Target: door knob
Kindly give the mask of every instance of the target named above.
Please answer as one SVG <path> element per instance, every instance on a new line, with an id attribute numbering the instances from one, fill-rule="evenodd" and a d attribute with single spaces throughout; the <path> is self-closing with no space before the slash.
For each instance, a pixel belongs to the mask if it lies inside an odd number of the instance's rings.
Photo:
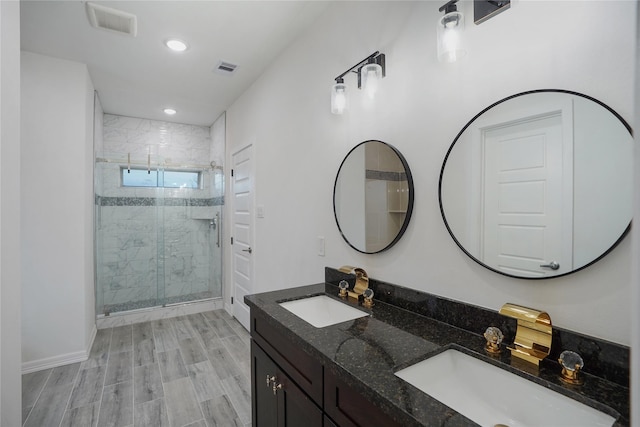
<path id="1" fill-rule="evenodd" d="M 250 255 L 252 252 L 252 250 L 250 246 L 248 249 L 244 249 L 241 251 L 248 252 Z"/>
<path id="2" fill-rule="evenodd" d="M 553 261 L 548 264 L 539 265 L 541 266 L 539 267 L 545 268 L 549 268 L 553 270 L 558 270 L 560 266 L 557 262 Z"/>

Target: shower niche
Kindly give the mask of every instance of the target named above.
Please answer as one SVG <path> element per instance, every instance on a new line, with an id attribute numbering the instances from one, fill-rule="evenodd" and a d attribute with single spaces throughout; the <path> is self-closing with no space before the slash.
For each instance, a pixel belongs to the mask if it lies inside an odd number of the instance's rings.
<path id="1" fill-rule="evenodd" d="M 219 298 L 222 292 L 222 260 L 221 243 L 222 209 L 224 201 L 224 176 L 222 167 L 209 160 L 216 155 L 209 132 L 209 128 L 109 115 L 104 115 L 103 144 L 96 144 L 95 183 L 95 251 L 96 273 L 96 314 L 107 316 L 114 313 Z"/>

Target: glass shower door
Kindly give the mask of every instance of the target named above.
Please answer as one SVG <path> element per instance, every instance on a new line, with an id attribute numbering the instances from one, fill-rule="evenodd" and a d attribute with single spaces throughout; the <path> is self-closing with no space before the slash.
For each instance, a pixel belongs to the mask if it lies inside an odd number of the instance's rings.
<path id="1" fill-rule="evenodd" d="M 222 170 L 209 165 L 188 165 L 166 168 L 162 158 L 150 159 L 146 166 L 128 165 L 127 154 L 108 158 L 98 158 L 96 164 L 96 247 L 96 313 L 108 315 L 112 313 L 221 297 L 222 290 L 221 220 L 224 184 Z"/>
<path id="2" fill-rule="evenodd" d="M 219 237 L 220 229 L 220 206 L 215 206 L 218 200 L 215 196 L 216 187 L 215 180 L 220 174 L 212 167 L 197 167 L 191 165 L 184 169 L 161 169 L 163 220 L 162 235 L 159 239 L 160 247 L 158 256 L 164 264 L 158 269 L 163 272 L 163 277 L 159 277 L 159 293 L 164 299 L 164 305 L 221 297 L 221 270 L 218 266 L 221 262 L 221 257 Z"/>
<path id="3" fill-rule="evenodd" d="M 96 193 L 95 240 L 96 262 L 96 305 L 97 313 L 107 315 L 111 313 L 158 306 L 163 296 L 159 294 L 158 278 L 159 266 L 158 240 L 161 236 L 162 228 L 161 205 L 160 201 L 161 189 L 152 184 L 159 171 L 123 166 L 122 162 L 116 160 L 103 158 L 96 161 Z"/>
<path id="4" fill-rule="evenodd" d="M 102 120 L 97 120 L 98 135 L 95 139 L 95 234 L 96 310 L 99 315 L 205 299 L 221 297 L 222 267 L 221 247 L 217 246 L 221 223 L 221 208 L 223 197 L 222 169 L 210 161 L 215 158 L 224 158 L 224 145 L 219 138 L 212 139 L 212 128 L 207 127 L 107 114 L 103 114 Z"/>

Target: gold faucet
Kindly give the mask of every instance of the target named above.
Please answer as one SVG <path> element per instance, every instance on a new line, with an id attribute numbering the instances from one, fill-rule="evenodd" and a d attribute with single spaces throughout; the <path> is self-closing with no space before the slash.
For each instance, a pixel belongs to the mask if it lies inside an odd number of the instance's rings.
<path id="1" fill-rule="evenodd" d="M 346 294 L 350 298 L 355 299 L 359 301 L 363 298 L 363 292 L 369 288 L 369 281 L 368 276 L 365 270 L 361 268 L 346 265 L 339 268 L 339 271 L 343 272 L 347 274 L 355 274 L 356 280 L 353 290 L 347 290 Z"/>
<path id="2" fill-rule="evenodd" d="M 500 314 L 517 319 L 517 329 L 513 347 L 508 347 L 513 358 L 517 358 L 533 364 L 538 367 L 541 360 L 548 356 L 550 352 L 552 339 L 552 326 L 550 316 L 545 312 L 509 303 L 506 303 L 500 310 Z"/>

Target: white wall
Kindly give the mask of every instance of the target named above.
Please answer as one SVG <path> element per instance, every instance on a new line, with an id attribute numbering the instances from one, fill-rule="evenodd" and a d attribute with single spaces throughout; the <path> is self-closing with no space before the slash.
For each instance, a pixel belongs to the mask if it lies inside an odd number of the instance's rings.
<path id="1" fill-rule="evenodd" d="M 341 178 L 335 186 L 337 216 L 344 231 L 349 230 L 345 235 L 351 244 L 363 250 L 367 249 L 366 233 L 365 198 L 366 166 L 364 149 L 359 149 L 350 153 L 347 161 L 343 163 L 340 172 Z"/>
<path id="2" fill-rule="evenodd" d="M 640 366 L 640 340 L 640 262 L 633 263 L 632 276 L 632 294 L 631 303 L 633 308 L 631 317 L 632 331 L 631 344 L 632 348 L 630 365 L 635 368 L 631 370 L 631 402 L 638 402 L 640 399 L 640 369 L 636 368 Z M 634 214 L 635 218 L 640 218 L 640 151 L 636 148 L 634 152 Z M 631 229 L 632 245 L 632 258 L 637 260 L 640 259 L 640 229 L 636 226 Z M 631 411 L 632 426 L 640 427 L 640 404 L 632 404 Z M 640 70 L 640 28 L 637 28 L 636 39 L 635 64 L 636 70 Z M 640 112 L 640 78 L 636 73 L 635 88 L 635 108 L 636 112 Z M 636 129 L 640 129 L 640 117 L 636 113 L 634 127 Z M 640 138 L 636 131 L 635 142 L 636 144 L 640 143 Z M 640 19 L 640 7 L 637 11 L 637 18 Z"/>
<path id="3" fill-rule="evenodd" d="M 93 244 L 93 150 L 94 91 L 86 65 L 22 51 L 21 64 L 22 91 L 21 128 L 21 198 L 22 280 L 23 303 L 22 308 L 22 363 L 25 372 L 86 359 L 95 331 Z"/>
<path id="4" fill-rule="evenodd" d="M 21 426 L 21 402 L 20 349 L 21 341 L 20 302 L 21 297 L 20 284 L 20 129 L 20 46 L 19 1 L 1 1 L 0 6 L 0 426 Z"/>
<path id="5" fill-rule="evenodd" d="M 227 113 L 227 157 L 248 141 L 254 142 L 256 204 L 265 205 L 266 218 L 256 220 L 254 246 L 255 288 L 259 292 L 323 281 L 324 265 L 336 267 L 347 264 L 363 267 L 372 277 L 497 310 L 507 301 L 547 310 L 556 325 L 623 344 L 630 344 L 631 240 L 627 239 L 599 263 L 570 276 L 538 282 L 509 278 L 488 271 L 464 255 L 446 232 L 438 207 L 437 187 L 441 163 L 449 146 L 462 126 L 484 107 L 511 94 L 539 88 L 559 88 L 580 92 L 594 97 L 609 105 L 630 122 L 633 117 L 633 93 L 635 54 L 636 2 L 561 1 L 547 2 L 514 0 L 511 9 L 476 27 L 472 22 L 472 2 L 464 2 L 459 9 L 467 15 L 468 55 L 456 64 L 440 64 L 436 58 L 435 22 L 440 15 L 436 2 L 343 2 L 330 8 L 297 42 L 288 48 L 248 91 L 231 106 Z M 333 217 L 332 196 L 334 177 L 344 156 L 354 146 L 365 139 L 380 139 L 400 149 L 412 170 L 416 190 L 414 212 L 405 236 L 391 249 L 378 255 L 363 255 L 350 248 L 340 237 Z M 329 114 L 330 87 L 334 77 L 377 49 L 386 54 L 387 71 L 374 106 L 361 106 L 362 94 L 355 88 L 355 76 L 347 76 L 345 82 L 351 86 L 351 111 L 341 117 Z M 316 255 L 316 239 L 320 235 L 326 237 L 326 257 Z"/>

